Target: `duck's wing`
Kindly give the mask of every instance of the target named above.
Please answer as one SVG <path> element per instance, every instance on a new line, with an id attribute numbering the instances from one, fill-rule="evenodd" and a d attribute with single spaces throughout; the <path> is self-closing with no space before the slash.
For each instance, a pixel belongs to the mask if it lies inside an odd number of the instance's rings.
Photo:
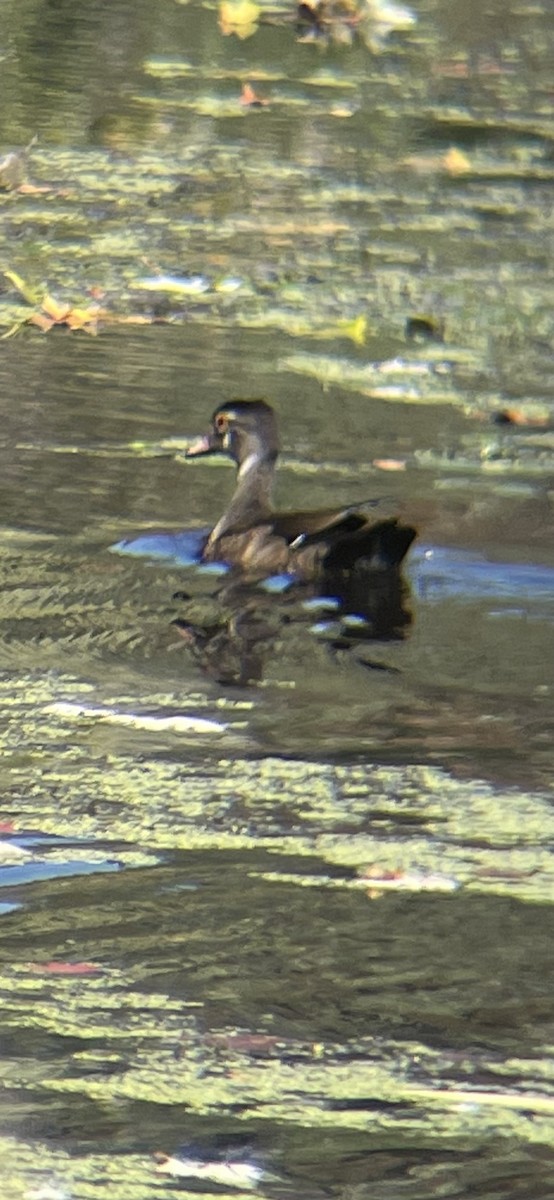
<path id="1" fill-rule="evenodd" d="M 296 514 L 305 518 L 301 524 L 290 528 L 294 535 L 288 539 L 291 552 L 300 558 L 311 549 L 312 553 L 319 552 L 319 559 L 324 570 L 350 571 L 359 565 L 365 568 L 389 569 L 398 567 L 416 536 L 416 530 L 411 523 L 403 523 L 390 500 L 366 502 L 363 506 L 357 506 L 326 515 L 326 519 L 322 519 L 322 514 Z"/>
<path id="2" fill-rule="evenodd" d="M 417 535 L 416 528 L 402 523 L 394 517 L 371 522 L 366 521 L 362 527 L 352 532 L 328 538 L 328 550 L 324 555 L 323 564 L 326 571 L 350 571 L 355 568 L 385 570 L 398 568 Z"/>
<path id="3" fill-rule="evenodd" d="M 382 507 L 388 503 L 381 500 L 370 500 L 339 509 L 310 510 L 294 512 L 274 513 L 270 524 L 275 535 L 283 538 L 294 548 L 318 543 L 329 539 L 334 541 L 337 537 L 351 535 L 364 528 L 371 519 L 376 520 L 382 519 L 389 515 Z"/>

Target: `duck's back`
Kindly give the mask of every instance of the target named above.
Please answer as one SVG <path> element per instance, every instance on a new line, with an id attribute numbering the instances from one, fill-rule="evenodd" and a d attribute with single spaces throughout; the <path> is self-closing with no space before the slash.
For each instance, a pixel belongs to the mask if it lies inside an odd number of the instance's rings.
<path id="1" fill-rule="evenodd" d="M 312 514 L 278 514 L 244 530 L 230 531 L 207 544 L 204 554 L 205 561 L 224 561 L 260 578 L 288 572 L 304 580 L 317 579 L 329 571 L 376 570 L 393 570 L 398 568 L 417 534 L 413 528 L 399 524 L 395 517 L 370 523 L 360 512 L 350 512 L 330 525 L 328 514 L 317 514 L 318 521 L 307 520 Z"/>

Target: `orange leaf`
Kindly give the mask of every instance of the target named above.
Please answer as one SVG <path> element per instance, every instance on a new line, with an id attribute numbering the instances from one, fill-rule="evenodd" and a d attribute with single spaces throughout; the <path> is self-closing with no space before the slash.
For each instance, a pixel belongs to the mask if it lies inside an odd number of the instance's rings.
<path id="1" fill-rule="evenodd" d="M 20 194 L 32 195 L 49 194 L 54 190 L 48 185 L 36 185 L 28 182 L 24 182 L 18 185 L 17 190 Z"/>
<path id="2" fill-rule="evenodd" d="M 269 102 L 268 100 L 259 96 L 249 83 L 243 85 L 239 102 L 244 106 L 255 107 L 260 107 L 267 106 Z"/>
<path id="3" fill-rule="evenodd" d="M 372 465 L 382 470 L 395 471 L 402 471 L 406 470 L 406 463 L 404 460 L 386 459 L 374 459 Z"/>
<path id="4" fill-rule="evenodd" d="M 56 322 L 54 320 L 39 312 L 35 312 L 28 318 L 28 322 L 37 326 L 44 332 L 48 332 L 53 327 Z"/>
<path id="5" fill-rule="evenodd" d="M 61 322 L 65 320 L 70 310 L 69 306 L 60 304 L 51 296 L 47 294 L 43 299 L 41 307 L 43 311 L 47 316 L 51 317 L 54 322 Z"/>

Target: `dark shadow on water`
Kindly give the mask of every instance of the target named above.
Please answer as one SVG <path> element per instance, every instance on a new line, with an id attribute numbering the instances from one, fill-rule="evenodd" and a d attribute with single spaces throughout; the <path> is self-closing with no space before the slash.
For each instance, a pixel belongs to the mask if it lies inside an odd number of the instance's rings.
<path id="1" fill-rule="evenodd" d="M 372 643 L 402 639 L 412 619 L 408 607 L 409 590 L 398 572 L 373 572 L 329 577 L 317 585 L 289 581 L 281 591 L 274 590 L 270 580 L 268 589 L 231 575 L 214 591 L 203 597 L 191 597 L 187 592 L 177 592 L 174 597 L 180 604 L 180 611 L 174 622 L 204 673 L 221 684 L 247 686 L 262 683 L 268 662 L 278 653 L 284 633 L 314 634 L 326 642 L 330 657 L 353 652 L 358 662 L 370 669 L 388 670 L 383 664 L 375 664 L 362 652 Z"/>

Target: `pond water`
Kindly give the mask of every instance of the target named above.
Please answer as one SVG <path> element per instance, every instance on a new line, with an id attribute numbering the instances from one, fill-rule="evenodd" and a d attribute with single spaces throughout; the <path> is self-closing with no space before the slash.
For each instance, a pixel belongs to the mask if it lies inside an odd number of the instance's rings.
<path id="1" fill-rule="evenodd" d="M 169 1199 L 191 1195 L 417 1200 L 441 1196 L 546 1200 L 554 1195 L 553 742 L 554 495 L 553 290 L 554 9 L 551 3 L 413 1 L 413 22 L 387 9 L 332 12 L 318 34 L 308 20 L 299 39 L 293 7 L 114 0 L 110 5 L 20 0 L 0 12 L 1 138 L 6 155 L 39 137 L 0 196 L 5 272 L 0 298 L 1 379 L 0 682 L 2 725 L 0 860 L 1 1196 L 15 1200 Z M 342 596 L 202 571 L 190 558 L 233 491 L 233 471 L 221 458 L 188 463 L 183 453 L 222 398 L 267 396 L 279 415 L 283 447 L 275 499 L 284 508 L 328 507 L 379 498 L 419 528 L 402 581 Z"/>

